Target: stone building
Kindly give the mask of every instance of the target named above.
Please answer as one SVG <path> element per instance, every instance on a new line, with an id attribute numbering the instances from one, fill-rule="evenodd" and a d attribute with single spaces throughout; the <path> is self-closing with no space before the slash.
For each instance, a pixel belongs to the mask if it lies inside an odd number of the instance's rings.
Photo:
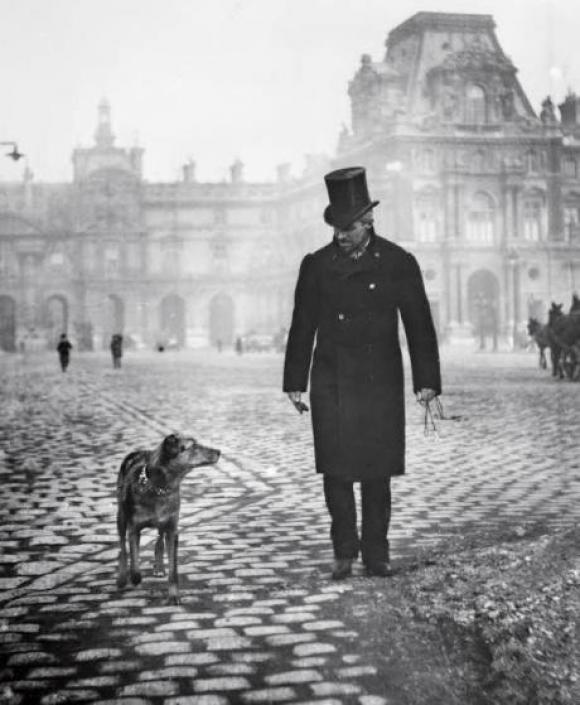
<path id="1" fill-rule="evenodd" d="M 580 183 L 578 174 L 580 153 L 580 99 L 571 93 L 560 106 L 560 121 L 550 97 L 546 98 L 537 117 L 517 77 L 517 70 L 498 43 L 492 16 L 420 12 L 389 32 L 384 58 L 376 63 L 366 54 L 348 87 L 352 111 L 352 131 L 343 133 L 334 165 L 366 164 L 374 198 L 381 199 L 378 229 L 419 256 L 439 333 L 451 340 L 470 338 L 475 333 L 494 334 L 509 340 L 524 338 L 528 315 L 545 320 L 551 300 L 563 301 L 567 309 L 580 278 Z"/>
<path id="2" fill-rule="evenodd" d="M 197 346 L 231 341 L 250 332 L 271 334 L 289 324 L 297 267 L 303 254 L 327 242 L 330 234 L 321 217 L 327 200 L 321 176 L 330 169 L 357 163 L 366 166 L 372 196 L 382 201 L 376 211 L 378 231 L 418 255 L 440 336 L 448 340 L 472 340 L 475 334 L 513 343 L 524 336 L 528 315 L 545 320 L 551 299 L 568 305 L 580 278 L 580 98 L 570 93 L 557 110 L 548 97 L 537 116 L 518 80 L 517 69 L 499 46 L 492 16 L 420 12 L 389 32 L 385 56 L 378 62 L 366 54 L 348 87 L 352 116 L 350 129 L 343 128 L 333 158 L 311 155 L 301 178 L 290 178 L 288 166 L 280 166 L 275 183 L 246 183 L 241 162 L 234 162 L 228 183 L 198 183 L 193 161 L 184 165 L 181 182 L 149 184 L 142 176 L 143 149 L 115 147 L 108 103 L 101 103 L 94 146 L 73 151 L 73 183 L 35 183 L 27 171 L 21 184 L 0 183 L 0 347 L 11 351 L 22 338 L 51 346 L 59 333 L 67 329 L 84 347 L 106 345 L 112 333 L 120 332 L 149 347 L 158 343 Z"/>
<path id="3" fill-rule="evenodd" d="M 27 173 L 22 184 L 0 184 L 0 344 L 4 350 L 13 350 L 21 339 L 30 345 L 53 346 L 60 332 L 68 331 L 83 348 L 106 347 L 113 333 L 123 333 L 128 340 L 150 346 L 159 344 L 189 347 L 216 344 L 231 345 L 235 337 L 252 331 L 274 333 L 288 314 L 288 277 L 284 243 L 279 242 L 276 206 L 279 194 L 279 183 L 245 183 L 242 162 L 233 163 L 229 183 L 198 183 L 193 161 L 183 165 L 183 179 L 177 183 L 147 183 L 142 176 L 143 149 L 115 147 L 108 102 L 101 102 L 94 146 L 74 151 L 72 184 L 34 184 Z"/>

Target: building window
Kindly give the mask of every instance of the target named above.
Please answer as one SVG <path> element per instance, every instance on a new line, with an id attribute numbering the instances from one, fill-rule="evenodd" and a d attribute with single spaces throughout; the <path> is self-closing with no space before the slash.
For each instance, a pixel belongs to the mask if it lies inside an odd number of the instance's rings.
<path id="1" fill-rule="evenodd" d="M 570 241 L 575 240 L 580 237 L 580 205 L 568 205 L 564 207 L 564 226 L 566 239 Z"/>
<path id="2" fill-rule="evenodd" d="M 541 162 L 540 156 L 536 150 L 532 149 L 526 153 L 526 167 L 527 171 L 532 173 L 536 173 L 540 172 Z"/>
<path id="3" fill-rule="evenodd" d="M 84 251 L 83 258 L 84 266 L 87 271 L 92 272 L 98 269 L 98 262 L 99 252 L 97 244 L 89 241 L 84 244 Z"/>
<path id="4" fill-rule="evenodd" d="M 426 191 L 416 195 L 414 214 L 415 218 L 415 230 L 417 239 L 422 242 L 434 242 L 438 240 L 438 204 L 437 193 L 430 191 Z"/>
<path id="5" fill-rule="evenodd" d="M 181 271 L 181 266 L 183 246 L 183 242 L 170 235 L 160 241 L 161 257 L 161 269 L 164 275 L 178 275 Z"/>
<path id="6" fill-rule="evenodd" d="M 471 84 L 466 89 L 465 116 L 466 122 L 470 124 L 481 124 L 487 122 L 486 95 L 484 89 L 480 86 Z"/>
<path id="7" fill-rule="evenodd" d="M 419 172 L 426 173 L 432 173 L 435 171 L 436 167 L 435 153 L 433 149 L 423 149 L 418 153 L 417 158 L 417 168 Z"/>
<path id="8" fill-rule="evenodd" d="M 113 275 L 118 273 L 120 268 L 120 252 L 117 246 L 110 245 L 105 248 L 104 256 L 105 264 L 105 275 Z"/>
<path id="9" fill-rule="evenodd" d="M 54 252 L 50 255 L 49 260 L 50 266 L 55 268 L 59 268 L 63 267 L 64 263 L 64 254 L 61 252 Z"/>
<path id="10" fill-rule="evenodd" d="M 542 239 L 543 202 L 543 197 L 539 194 L 535 195 L 530 195 L 525 198 L 523 205 L 523 235 L 525 240 L 537 242 Z"/>
<path id="11" fill-rule="evenodd" d="M 495 210 L 493 201 L 488 194 L 481 192 L 474 195 L 468 216 L 467 231 L 467 239 L 474 242 L 485 243 L 493 243 L 494 237 Z"/>
<path id="12" fill-rule="evenodd" d="M 132 270 L 139 270 L 141 267 L 141 260 L 140 243 L 136 242 L 130 242 L 127 246 L 127 266 Z"/>
<path id="13" fill-rule="evenodd" d="M 575 157 L 566 157 L 563 161 L 563 172 L 566 177 L 577 178 L 577 163 Z"/>

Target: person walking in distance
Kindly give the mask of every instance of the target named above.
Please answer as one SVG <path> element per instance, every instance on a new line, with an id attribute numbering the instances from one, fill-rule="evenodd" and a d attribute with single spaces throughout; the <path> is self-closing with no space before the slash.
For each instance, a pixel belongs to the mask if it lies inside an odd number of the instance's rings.
<path id="1" fill-rule="evenodd" d="M 112 356 L 113 368 L 117 369 L 121 368 L 123 337 L 121 334 L 113 334 L 111 339 L 110 348 Z"/>
<path id="2" fill-rule="evenodd" d="M 419 266 L 413 255 L 374 232 L 372 209 L 380 202 L 370 200 L 364 167 L 351 167 L 334 171 L 324 176 L 330 202 L 324 212 L 324 220 L 333 230 L 332 242 L 303 258 L 296 283 L 294 309 L 286 348 L 283 388 L 299 413 L 308 410 L 301 397 L 307 389 L 310 368 L 310 392 L 316 471 L 322 474 L 324 495 L 331 522 L 330 534 L 335 558 L 332 570 L 334 580 L 351 576 L 353 562 L 360 553 L 368 575 L 385 577 L 391 573 L 388 534 L 391 511 L 391 477 L 405 473 L 405 413 L 404 382 L 398 323 L 399 313 L 405 328 L 411 364 L 413 388 L 418 400 L 426 404 L 442 392 L 437 338 Z M 360 483 L 362 518 L 359 539 L 354 483 Z"/>
<path id="3" fill-rule="evenodd" d="M 57 347 L 57 351 L 59 356 L 59 360 L 62 372 L 66 371 L 70 361 L 70 350 L 72 349 L 72 345 L 68 339 L 66 334 L 64 332 L 60 337 Z"/>

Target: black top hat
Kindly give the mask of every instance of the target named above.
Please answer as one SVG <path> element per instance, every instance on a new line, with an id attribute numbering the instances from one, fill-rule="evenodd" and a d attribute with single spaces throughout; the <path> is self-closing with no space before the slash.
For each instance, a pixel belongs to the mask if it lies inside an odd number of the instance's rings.
<path id="1" fill-rule="evenodd" d="M 324 211 L 324 219 L 327 224 L 340 229 L 349 227 L 352 223 L 377 205 L 380 201 L 371 201 L 368 192 L 365 169 L 361 167 L 349 167 L 330 172 L 324 177 L 329 196 L 330 203 Z"/>

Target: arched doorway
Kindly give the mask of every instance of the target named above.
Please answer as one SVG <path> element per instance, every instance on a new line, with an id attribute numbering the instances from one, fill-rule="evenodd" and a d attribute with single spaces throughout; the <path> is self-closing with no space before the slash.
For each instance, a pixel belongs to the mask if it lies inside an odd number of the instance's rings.
<path id="1" fill-rule="evenodd" d="M 473 328 L 474 334 L 479 338 L 481 350 L 486 347 L 486 337 L 491 336 L 493 348 L 497 348 L 497 342 L 499 331 L 499 284 L 495 275 L 488 270 L 478 270 L 470 276 L 467 285 L 467 307 L 469 320 Z"/>
<path id="2" fill-rule="evenodd" d="M 160 305 L 160 330 L 163 341 L 166 345 L 184 347 L 186 339 L 185 314 L 185 303 L 183 299 L 177 295 L 172 294 L 163 298 Z"/>
<path id="3" fill-rule="evenodd" d="M 48 344 L 51 349 L 55 347 L 62 333 L 68 333 L 68 320 L 69 316 L 68 303 L 65 297 L 61 295 L 53 295 L 48 298 L 45 303 L 45 326 Z"/>
<path id="4" fill-rule="evenodd" d="M 103 323 L 103 348 L 107 349 L 110 344 L 111 338 L 113 334 L 123 334 L 125 322 L 125 305 L 123 300 L 117 294 L 109 294 L 106 299 Z"/>
<path id="5" fill-rule="evenodd" d="M 7 352 L 14 352 L 16 348 L 16 305 L 14 299 L 8 296 L 0 296 L 0 349 Z"/>
<path id="6" fill-rule="evenodd" d="M 233 344 L 234 334 L 234 304 L 232 299 L 228 294 L 221 293 L 216 295 L 211 299 L 210 306 L 210 343 L 215 346 L 218 340 L 225 345 L 229 345 Z"/>

